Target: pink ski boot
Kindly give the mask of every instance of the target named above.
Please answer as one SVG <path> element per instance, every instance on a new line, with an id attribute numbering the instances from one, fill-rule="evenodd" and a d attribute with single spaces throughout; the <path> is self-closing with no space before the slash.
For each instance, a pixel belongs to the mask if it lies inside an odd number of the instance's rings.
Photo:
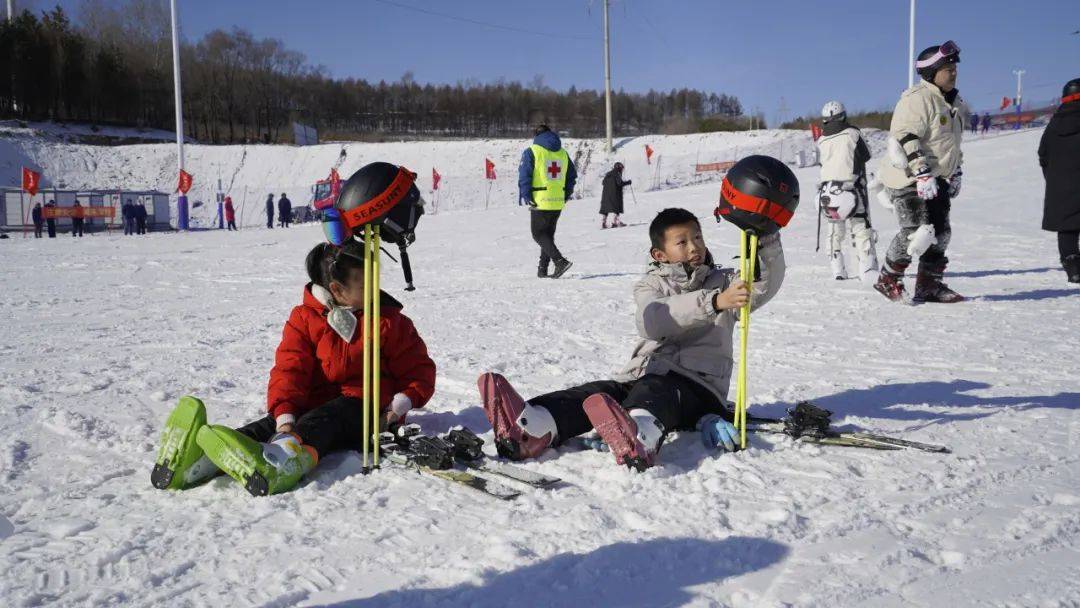
<path id="1" fill-rule="evenodd" d="M 538 456 L 554 442 L 557 432 L 553 417 L 545 408 L 528 404 L 502 375 L 495 373 L 483 373 L 478 380 L 478 386 L 486 415 L 494 430 L 496 447 L 500 455 L 511 460 L 522 460 Z"/>
<path id="2" fill-rule="evenodd" d="M 582 405 L 594 428 L 615 456 L 617 463 L 642 471 L 656 464 L 656 456 L 663 438 L 663 428 L 659 421 L 645 410 L 636 409 L 631 413 L 623 409 L 615 399 L 605 393 L 597 393 L 587 398 Z"/>

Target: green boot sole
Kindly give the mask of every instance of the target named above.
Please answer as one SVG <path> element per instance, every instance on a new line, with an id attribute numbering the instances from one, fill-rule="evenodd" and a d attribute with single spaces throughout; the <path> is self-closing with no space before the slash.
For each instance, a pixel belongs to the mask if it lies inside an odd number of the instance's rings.
<path id="1" fill-rule="evenodd" d="M 183 396 L 165 423 L 157 456 L 151 476 L 152 485 L 159 489 L 186 489 L 204 482 L 217 475 L 217 467 L 206 458 L 202 449 L 196 442 L 197 432 L 206 425 L 207 420 L 205 407 L 202 401 L 192 396 Z"/>

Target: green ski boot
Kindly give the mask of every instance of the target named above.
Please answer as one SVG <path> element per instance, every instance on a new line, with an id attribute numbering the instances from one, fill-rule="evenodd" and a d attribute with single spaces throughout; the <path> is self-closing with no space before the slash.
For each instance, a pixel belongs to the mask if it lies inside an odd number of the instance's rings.
<path id="1" fill-rule="evenodd" d="M 198 431 L 197 441 L 211 461 L 243 485 L 252 496 L 264 496 L 286 492 L 297 486 L 302 476 L 313 468 L 317 462 L 317 454 L 313 448 L 303 445 L 297 436 L 289 433 L 279 433 L 273 436 L 269 443 L 260 443 L 236 430 L 221 425 L 206 425 Z"/>
<path id="2" fill-rule="evenodd" d="M 162 432 L 161 442 L 151 478 L 152 486 L 161 489 L 186 489 L 207 481 L 218 474 L 219 470 L 205 455 L 202 449 L 196 444 L 196 436 L 200 428 L 206 425 L 206 416 L 205 407 L 201 400 L 191 396 L 183 396 L 171 413 Z"/>

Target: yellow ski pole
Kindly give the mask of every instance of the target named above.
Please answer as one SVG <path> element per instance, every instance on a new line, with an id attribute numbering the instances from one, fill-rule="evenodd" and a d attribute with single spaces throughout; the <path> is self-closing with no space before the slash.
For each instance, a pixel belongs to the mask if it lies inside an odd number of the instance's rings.
<path id="1" fill-rule="evenodd" d="M 362 417 L 363 422 L 362 451 L 362 469 L 364 473 L 369 472 L 369 461 L 371 426 L 369 419 L 371 408 L 371 335 L 368 324 L 371 317 L 372 309 L 371 287 L 372 281 L 372 258 L 371 254 L 372 234 L 372 229 L 370 225 L 364 225 L 364 258 L 363 262 L 364 282 L 362 338 L 363 342 L 362 369 L 363 394 Z"/>
<path id="2" fill-rule="evenodd" d="M 737 384 L 736 419 L 736 425 L 740 430 L 740 447 L 745 450 L 746 444 L 748 378 L 747 375 L 748 363 L 747 359 L 752 291 L 753 280 L 756 268 L 757 247 L 758 241 L 756 234 L 748 231 L 743 231 L 741 240 L 742 248 L 740 276 L 750 293 L 746 303 L 740 310 L 740 359 Z"/>
<path id="3" fill-rule="evenodd" d="M 370 325 L 372 368 L 372 412 L 375 428 L 373 454 L 373 464 L 376 469 L 379 465 L 380 434 L 382 421 L 381 414 L 381 334 L 380 261 L 381 238 L 380 227 L 374 226 L 371 250 L 372 267 L 371 304 L 372 311 Z"/>

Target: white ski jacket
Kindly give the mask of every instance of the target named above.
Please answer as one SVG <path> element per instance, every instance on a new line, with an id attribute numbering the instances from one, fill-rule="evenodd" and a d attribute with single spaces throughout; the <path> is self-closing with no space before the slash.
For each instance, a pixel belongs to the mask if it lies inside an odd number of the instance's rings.
<path id="1" fill-rule="evenodd" d="M 883 184 L 892 190 L 899 190 L 914 183 L 914 177 L 925 165 L 933 176 L 949 179 L 962 164 L 961 141 L 965 123 L 970 115 L 970 109 L 958 94 L 951 105 L 937 86 L 925 81 L 921 81 L 904 91 L 893 112 L 890 129 L 891 136 L 901 144 L 908 158 L 907 170 L 898 169 L 889 162 L 882 163 L 880 177 Z"/>

